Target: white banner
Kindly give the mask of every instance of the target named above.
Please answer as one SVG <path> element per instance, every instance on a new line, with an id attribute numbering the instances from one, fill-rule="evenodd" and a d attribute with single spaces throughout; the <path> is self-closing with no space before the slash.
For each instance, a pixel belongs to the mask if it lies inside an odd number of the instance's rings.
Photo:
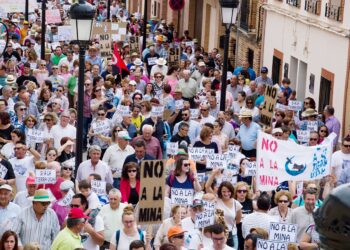
<path id="1" fill-rule="evenodd" d="M 257 143 L 257 190 L 266 191 L 274 190 L 281 182 L 290 180 L 294 181 L 320 179 L 325 176 L 330 174 L 330 164 L 332 152 L 332 143 L 330 142 L 320 145 L 311 147 L 299 145 L 294 142 L 282 140 L 278 140 L 270 135 L 263 132 L 259 131 Z"/>
<path id="2" fill-rule="evenodd" d="M 36 169 L 35 172 L 35 183 L 38 184 L 52 184 L 56 183 L 56 170 L 48 169 Z"/>
<path id="3" fill-rule="evenodd" d="M 270 223 L 269 236 L 269 240 L 285 242 L 289 242 L 294 243 L 292 242 L 297 242 L 297 238 L 298 226 L 295 224 L 280 223 L 276 222 L 272 222 Z"/>
<path id="4" fill-rule="evenodd" d="M 203 147 L 189 147 L 188 150 L 189 155 L 189 159 L 196 161 L 204 160 L 209 154 L 214 154 L 214 149 L 207 149 Z"/>
<path id="5" fill-rule="evenodd" d="M 303 106 L 303 102 L 302 101 L 294 100 L 289 100 L 288 103 L 288 109 L 294 111 L 298 111 L 302 110 Z"/>
<path id="6" fill-rule="evenodd" d="M 172 188 L 171 189 L 171 204 L 175 205 L 188 206 L 193 204 L 194 191 L 195 190 L 191 189 Z"/>

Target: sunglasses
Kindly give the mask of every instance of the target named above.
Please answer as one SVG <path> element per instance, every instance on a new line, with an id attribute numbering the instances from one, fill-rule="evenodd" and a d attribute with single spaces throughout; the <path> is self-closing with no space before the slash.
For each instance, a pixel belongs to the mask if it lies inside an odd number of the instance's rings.
<path id="1" fill-rule="evenodd" d="M 102 116 L 101 117 L 106 115 L 103 113 L 98 113 L 98 116 Z"/>
<path id="2" fill-rule="evenodd" d="M 46 156 L 55 157 L 56 157 L 56 154 L 49 154 Z"/>
<path id="3" fill-rule="evenodd" d="M 79 208 L 80 206 L 81 205 L 71 204 L 70 203 L 70 207 L 73 208 Z"/>
<path id="4" fill-rule="evenodd" d="M 15 152 L 16 150 L 20 150 L 24 148 L 22 147 L 16 147 L 14 148 Z"/>
<path id="5" fill-rule="evenodd" d="M 182 235 L 178 235 L 172 237 L 178 239 L 183 239 L 185 237 L 183 233 Z"/>
<path id="6" fill-rule="evenodd" d="M 95 92 L 97 92 L 101 91 L 101 89 L 96 89 Z"/>
<path id="7" fill-rule="evenodd" d="M 131 169 L 133 170 L 128 170 L 128 173 L 136 173 L 138 171 L 135 169 Z"/>
<path id="8" fill-rule="evenodd" d="M 311 138 L 308 140 L 313 141 L 317 141 L 319 139 L 317 138 Z"/>
<path id="9" fill-rule="evenodd" d="M 86 86 L 90 86 L 92 84 L 83 84 Z"/>
<path id="10" fill-rule="evenodd" d="M 162 78 L 162 76 L 155 76 L 155 78 Z"/>
<path id="11" fill-rule="evenodd" d="M 182 116 L 188 116 L 188 114 L 182 114 Z"/>
<path id="12" fill-rule="evenodd" d="M 245 190 L 237 190 L 237 193 L 247 193 L 249 191 Z"/>
<path id="13" fill-rule="evenodd" d="M 309 105 L 311 103 L 307 102 L 304 102 L 304 105 Z"/>
<path id="14" fill-rule="evenodd" d="M 287 200 L 280 200 L 277 202 L 282 203 L 289 203 L 289 201 Z"/>
<path id="15" fill-rule="evenodd" d="M 113 131 L 115 132 L 113 133 L 122 131 L 123 130 L 117 129 Z"/>
<path id="16" fill-rule="evenodd" d="M 320 132 L 324 133 L 328 132 L 325 130 L 320 130 Z"/>
<path id="17" fill-rule="evenodd" d="M 350 145 L 348 144 L 344 144 L 342 145 L 346 148 L 350 148 Z"/>
<path id="18" fill-rule="evenodd" d="M 201 109 L 201 111 L 208 111 L 208 109 Z"/>
<path id="19" fill-rule="evenodd" d="M 72 171 L 72 168 L 67 167 L 63 167 L 63 170 L 68 170 Z"/>
<path id="20" fill-rule="evenodd" d="M 26 111 L 28 109 L 26 108 L 21 108 L 18 110 L 22 111 Z"/>
<path id="21" fill-rule="evenodd" d="M 45 122 L 50 121 L 52 121 L 52 119 L 44 119 Z"/>
<path id="22" fill-rule="evenodd" d="M 63 92 L 64 91 L 60 89 L 56 90 L 59 92 Z"/>
<path id="23" fill-rule="evenodd" d="M 253 104 L 253 102 L 247 102 L 247 104 Z"/>
<path id="24" fill-rule="evenodd" d="M 184 164 L 182 165 L 186 167 L 190 166 L 190 163 L 186 163 Z"/>

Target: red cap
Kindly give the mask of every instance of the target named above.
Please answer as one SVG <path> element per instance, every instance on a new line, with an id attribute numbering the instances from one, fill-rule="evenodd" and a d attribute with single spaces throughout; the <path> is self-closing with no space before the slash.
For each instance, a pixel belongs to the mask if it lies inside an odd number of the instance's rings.
<path id="1" fill-rule="evenodd" d="M 69 213 L 68 217 L 74 219 L 79 219 L 83 218 L 88 219 L 91 218 L 84 214 L 84 212 L 79 208 L 72 208 Z"/>
<path id="2" fill-rule="evenodd" d="M 26 183 L 27 185 L 36 184 L 35 182 L 35 178 L 31 176 L 28 176 L 26 180 Z"/>

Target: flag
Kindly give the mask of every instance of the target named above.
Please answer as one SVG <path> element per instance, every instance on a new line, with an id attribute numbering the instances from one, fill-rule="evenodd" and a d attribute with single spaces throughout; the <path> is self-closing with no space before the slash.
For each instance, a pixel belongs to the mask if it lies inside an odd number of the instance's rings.
<path id="1" fill-rule="evenodd" d="M 113 58 L 112 60 L 115 66 L 116 66 L 120 69 L 122 77 L 126 76 L 124 75 L 129 75 L 129 70 L 121 57 L 118 51 L 118 49 L 116 45 L 114 47 L 113 54 Z"/>

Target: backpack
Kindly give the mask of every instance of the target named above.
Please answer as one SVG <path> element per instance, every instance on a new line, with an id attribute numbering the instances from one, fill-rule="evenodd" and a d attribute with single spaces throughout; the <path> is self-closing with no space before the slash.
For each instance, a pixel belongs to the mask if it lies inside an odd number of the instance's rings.
<path id="1" fill-rule="evenodd" d="M 116 247 L 118 247 L 120 236 L 120 231 L 119 229 L 116 233 Z M 144 242 L 144 236 L 141 229 L 137 228 L 139 229 L 137 229 L 140 237 L 140 240 Z"/>

